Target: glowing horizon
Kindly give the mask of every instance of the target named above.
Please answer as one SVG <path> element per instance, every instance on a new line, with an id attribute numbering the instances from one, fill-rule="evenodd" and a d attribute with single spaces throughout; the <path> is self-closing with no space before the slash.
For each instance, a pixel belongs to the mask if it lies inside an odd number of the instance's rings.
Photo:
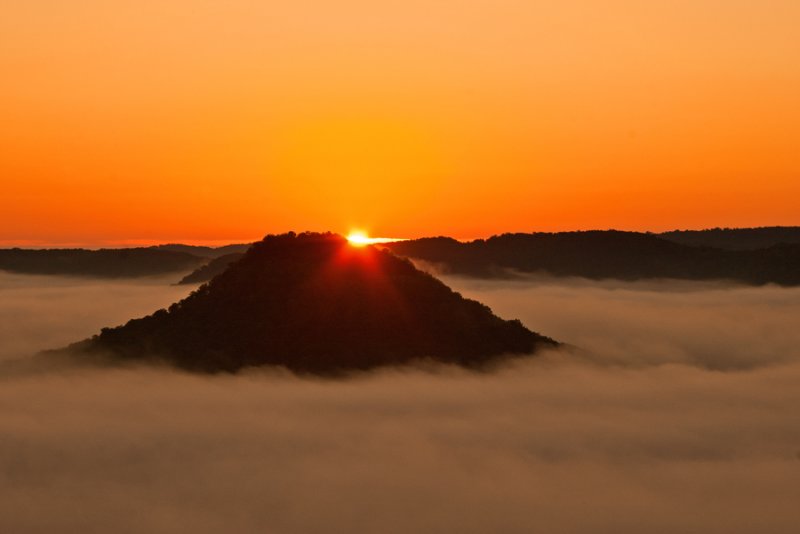
<path id="1" fill-rule="evenodd" d="M 0 22 L 0 67 L 7 83 L 0 85 L 0 182 L 0 247 L 19 243 L 104 245 L 113 243 L 228 242 L 292 230 L 368 227 L 375 235 L 417 237 L 442 234 L 462 239 L 512 232 L 608 229 L 655 231 L 725 227 L 800 225 L 800 158 L 800 56 L 797 52 L 800 3 L 790 0 L 727 3 L 710 0 L 687 2 L 489 0 L 426 2 L 419 0 L 265 3 L 231 0 L 223 5 L 176 0 L 155 2 L 83 0 L 79 5 L 55 1 L 6 3 Z"/>

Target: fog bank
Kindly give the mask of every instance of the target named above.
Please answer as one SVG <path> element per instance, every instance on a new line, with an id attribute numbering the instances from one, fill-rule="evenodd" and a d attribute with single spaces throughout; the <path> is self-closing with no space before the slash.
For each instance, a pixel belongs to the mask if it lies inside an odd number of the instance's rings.
<path id="1" fill-rule="evenodd" d="M 301 379 L 274 370 L 215 376 L 192 375 L 165 369 L 82 369 L 8 377 L 0 386 L 0 530 L 6 532 L 350 532 L 744 533 L 748 532 L 795 533 L 800 522 L 800 339 L 795 323 L 800 311 L 798 290 L 679 285 L 587 284 L 579 281 L 485 282 L 448 279 L 460 292 L 487 303 L 504 318 L 518 317 L 533 329 L 583 348 L 582 357 L 558 351 L 515 363 L 488 375 L 451 368 L 389 369 L 343 381 Z M 120 289 L 109 283 L 65 289 L 27 279 L 0 289 L 0 312 L 6 333 L 16 333 L 14 344 L 4 339 L 4 351 L 40 345 L 43 337 L 88 328 L 104 315 L 127 318 L 164 305 L 179 292 L 163 285 Z M 26 313 L 13 312 L 19 302 L 27 303 Z M 104 289 L 119 296 L 103 300 Z"/>
<path id="2" fill-rule="evenodd" d="M 192 287 L 171 285 L 176 281 L 176 275 L 123 280 L 108 280 L 88 278 L 39 275 L 19 275 L 0 271 L 0 360 L 18 358 L 43 350 L 62 347 L 95 334 L 103 327 L 123 324 L 132 318 L 147 315 L 188 295 Z"/>
<path id="3" fill-rule="evenodd" d="M 519 318 L 530 328 L 583 349 L 595 362 L 631 366 L 671 363 L 682 363 L 715 369 L 731 370 L 798 361 L 800 354 L 800 288 L 758 287 L 735 285 L 720 282 L 656 281 L 626 283 L 618 281 L 593 282 L 583 279 L 553 278 L 536 278 L 514 281 L 490 281 L 456 277 L 442 277 L 451 287 L 488 305 L 504 318 Z"/>

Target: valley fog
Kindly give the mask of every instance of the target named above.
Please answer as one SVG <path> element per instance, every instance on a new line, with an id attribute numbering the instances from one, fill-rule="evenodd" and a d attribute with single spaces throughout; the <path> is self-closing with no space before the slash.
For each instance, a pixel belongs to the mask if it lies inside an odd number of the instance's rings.
<path id="1" fill-rule="evenodd" d="M 78 368 L 0 376 L 0 531 L 233 532 L 748 532 L 794 533 L 800 523 L 800 303 L 800 289 L 675 282 L 631 283 L 544 279 L 499 282 L 447 277 L 444 281 L 467 296 L 485 303 L 504 319 L 519 318 L 529 328 L 576 347 L 512 362 L 494 373 L 478 374 L 444 366 L 384 370 L 344 380 L 305 379 L 274 370 L 210 376 L 189 374 L 163 368 Z M 170 286 L 167 280 L 127 282 L 0 274 L 0 358 L 8 360 L 84 338 L 99 330 L 151 312 L 185 296 L 193 288 Z"/>
<path id="2" fill-rule="evenodd" d="M 175 275 L 149 278 L 113 280 L 76 277 L 13 274 L 0 271 L 0 361 L 25 357 L 39 351 L 62 347 L 98 333 L 101 328 L 123 324 L 132 318 L 149 314 L 187 296 L 194 287 L 173 285 L 180 277 Z"/>
<path id="3" fill-rule="evenodd" d="M 455 277 L 443 277 L 444 281 L 453 288 L 488 305 L 504 318 L 519 318 L 531 329 L 582 349 L 582 355 L 598 363 L 637 366 L 674 363 L 721 370 L 743 369 L 798 361 L 800 352 L 800 288 L 786 288 L 770 285 L 762 287 L 735 285 L 722 282 L 660 281 L 625 282 L 559 278 L 533 278 L 523 281 L 487 281 Z"/>

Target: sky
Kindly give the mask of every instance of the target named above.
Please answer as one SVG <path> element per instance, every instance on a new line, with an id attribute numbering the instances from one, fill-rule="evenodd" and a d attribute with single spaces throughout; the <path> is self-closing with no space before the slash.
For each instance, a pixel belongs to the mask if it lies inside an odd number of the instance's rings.
<path id="1" fill-rule="evenodd" d="M 640 230 L 800 224 L 800 4 L 794 0 L 559 1 L 513 0 L 363 0 L 267 2 L 248 0 L 29 0 L 0 2 L 0 245 L 41 245 L 243 241 L 290 230 L 364 230 L 373 235 L 402 238 L 438 234 L 470 239 L 510 231 L 612 228 Z"/>

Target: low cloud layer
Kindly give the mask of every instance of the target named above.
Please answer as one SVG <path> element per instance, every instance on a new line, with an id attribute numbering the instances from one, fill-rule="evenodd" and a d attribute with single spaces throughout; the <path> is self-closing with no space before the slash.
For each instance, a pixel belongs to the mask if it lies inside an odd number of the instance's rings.
<path id="1" fill-rule="evenodd" d="M 587 284 L 577 281 L 482 282 L 448 279 L 462 293 L 490 304 L 503 318 L 519 317 L 531 328 L 582 348 L 580 355 L 556 351 L 485 375 L 450 368 L 386 370 L 344 381 L 301 379 L 274 371 L 231 376 L 201 376 L 154 368 L 63 370 L 5 379 L 0 393 L 0 531 L 18 533 L 48 531 L 183 532 L 632 532 L 796 532 L 800 519 L 800 418 L 800 334 L 790 325 L 800 310 L 800 293 L 794 290 L 687 285 Z M 37 325 L 60 332 L 91 327 L 75 317 L 87 301 L 83 288 L 45 302 L 39 282 L 16 280 L 14 301 L 3 285 L 0 312 L 7 332 L 20 332 L 13 352 L 41 342 L 23 337 Z M 92 319 L 142 314 L 141 305 L 163 306 L 172 288 L 156 285 L 119 290 L 128 297 L 104 300 L 98 284 Z M 25 302 L 30 297 L 28 312 L 15 318 L 10 302 Z M 37 305 L 49 319 L 37 322 Z"/>
<path id="2" fill-rule="evenodd" d="M 583 349 L 585 355 L 600 363 L 636 366 L 669 363 L 680 363 L 721 370 L 742 369 L 797 361 L 800 356 L 800 288 L 758 287 L 713 283 L 678 281 L 661 281 L 628 283 L 615 281 L 593 282 L 581 279 L 538 278 L 516 281 L 486 281 L 448 276 L 445 280 L 452 287 L 487 304 L 505 318 L 519 318 L 530 328 Z"/>
<path id="3" fill-rule="evenodd" d="M 173 285 L 176 276 L 145 278 L 118 281 L 77 277 L 37 276 L 10 274 L 0 270 L 0 361 L 25 357 L 42 350 L 62 347 L 95 334 L 103 327 L 119 325 L 134 317 L 144 316 L 185 297 L 192 287 Z"/>

